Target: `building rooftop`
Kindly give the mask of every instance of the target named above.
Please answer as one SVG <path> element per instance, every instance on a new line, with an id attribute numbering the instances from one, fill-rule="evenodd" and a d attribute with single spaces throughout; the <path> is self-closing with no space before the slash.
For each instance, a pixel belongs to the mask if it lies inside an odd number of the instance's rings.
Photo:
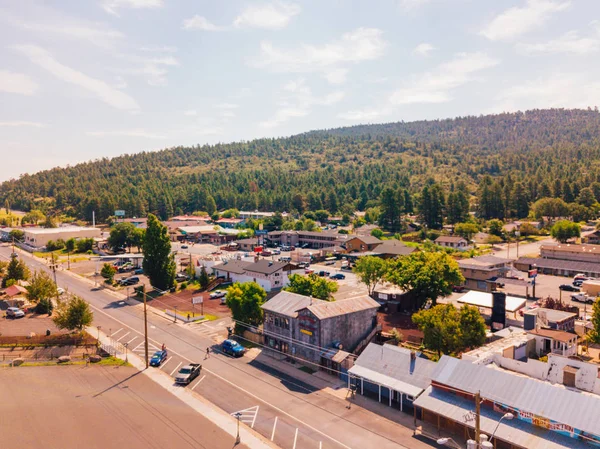
<path id="1" fill-rule="evenodd" d="M 407 245 L 399 241 L 395 240 L 388 240 L 377 246 L 373 252 L 384 255 L 403 256 L 408 255 L 416 251 L 416 248 L 407 246 Z"/>
<path id="2" fill-rule="evenodd" d="M 285 267 L 290 263 L 286 262 L 272 261 L 266 259 L 262 259 L 247 266 L 246 267 L 246 271 L 255 272 L 264 274 L 269 275 L 283 269 Z"/>
<path id="3" fill-rule="evenodd" d="M 452 243 L 457 243 L 463 241 L 467 242 L 465 241 L 467 240 L 462 237 L 458 236 L 439 236 L 435 241 L 435 242 Z"/>
<path id="4" fill-rule="evenodd" d="M 375 244 L 379 244 L 383 242 L 383 241 L 378 238 L 374 236 L 368 235 L 359 236 L 357 235 L 348 235 L 348 239 L 347 242 L 348 242 L 354 239 L 357 239 L 368 245 Z"/>
<path id="5" fill-rule="evenodd" d="M 532 309 L 525 312 L 526 315 L 535 315 L 539 317 L 541 316 L 545 316 L 545 318 L 551 322 L 555 322 L 559 323 L 563 321 L 572 319 L 573 318 L 577 318 L 578 314 L 576 313 L 545 308 L 535 308 L 537 309 Z"/>
<path id="6" fill-rule="evenodd" d="M 493 302 L 493 297 L 491 293 L 489 293 L 471 290 L 457 300 L 458 302 L 472 305 L 477 307 L 492 308 Z M 526 306 L 526 299 L 506 295 L 506 312 L 514 312 Z"/>
<path id="7" fill-rule="evenodd" d="M 286 291 L 282 291 L 261 306 L 263 310 L 295 318 L 297 317 L 299 311 L 313 304 L 319 303 L 324 301 L 306 296 Z"/>
<path id="8" fill-rule="evenodd" d="M 213 267 L 213 270 L 217 270 L 232 273 L 239 274 L 243 274 L 247 271 L 247 267 L 253 264 L 252 262 L 248 262 L 239 260 L 229 260 Z"/>
<path id="9" fill-rule="evenodd" d="M 39 235 L 44 234 L 52 234 L 62 232 L 71 232 L 75 233 L 85 231 L 90 231 L 90 230 L 99 232 L 102 231 L 98 228 L 90 227 L 68 226 L 63 226 L 55 228 L 23 228 L 24 233 L 37 234 Z"/>
<path id="10" fill-rule="evenodd" d="M 527 343 L 527 341 L 534 338 L 530 336 L 521 328 L 514 327 L 510 326 L 492 334 L 493 338 L 497 338 L 497 339 L 480 347 L 462 354 L 462 358 L 465 360 L 469 360 L 477 364 L 487 364 L 495 354 L 503 354 L 504 349 L 513 346 L 517 348 Z"/>
<path id="11" fill-rule="evenodd" d="M 378 309 L 381 305 L 367 295 L 363 295 L 355 297 L 333 301 L 321 301 L 312 305 L 307 306 L 311 313 L 321 320 L 334 317 L 371 309 Z"/>
<path id="12" fill-rule="evenodd" d="M 559 259 L 537 258 L 529 258 L 521 257 L 513 263 L 518 264 L 529 265 L 536 264 L 538 268 L 568 270 L 582 272 L 592 272 L 596 273 L 600 272 L 600 263 L 579 261 L 575 261 Z"/>
<path id="13" fill-rule="evenodd" d="M 179 226 L 178 228 L 181 232 L 185 234 L 208 233 L 218 233 L 220 230 L 218 226 L 216 230 L 214 225 L 201 225 L 199 226 Z"/>
<path id="14" fill-rule="evenodd" d="M 575 334 L 559 330 L 540 328 L 527 331 L 529 334 L 538 336 L 548 338 L 565 343 L 568 343 L 575 339 L 579 337 Z M 600 407 L 597 412 L 600 413 Z"/>
<path id="15" fill-rule="evenodd" d="M 593 254 L 600 254 L 600 245 L 582 244 L 583 245 L 573 244 L 542 244 L 540 247 L 540 251 L 545 250 L 564 252 L 588 253 Z"/>

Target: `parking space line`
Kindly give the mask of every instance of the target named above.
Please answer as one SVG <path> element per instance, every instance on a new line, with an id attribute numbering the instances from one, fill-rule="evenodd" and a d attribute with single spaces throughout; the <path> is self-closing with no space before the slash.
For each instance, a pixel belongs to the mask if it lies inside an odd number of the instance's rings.
<path id="1" fill-rule="evenodd" d="M 140 347 L 140 346 L 144 345 L 144 342 L 142 342 L 138 344 L 133 350 L 133 351 L 137 351 Z"/>
<path id="2" fill-rule="evenodd" d="M 292 449 L 296 449 L 297 438 L 298 434 L 298 428 L 296 428 L 295 434 L 294 438 L 293 447 Z"/>
<path id="3" fill-rule="evenodd" d="M 206 376 L 205 374 L 203 377 L 199 379 L 199 381 L 194 385 L 195 386 L 190 389 L 193 390 L 202 382 L 202 381 Z"/>
<path id="4" fill-rule="evenodd" d="M 269 440 L 273 441 L 274 439 L 276 428 L 276 426 L 278 421 L 278 417 L 276 415 L 275 419 L 271 436 L 271 439 Z"/>
<path id="5" fill-rule="evenodd" d="M 251 428 L 254 428 L 254 426 L 259 410 L 259 406 L 256 407 L 256 413 L 255 411 L 254 417 L 252 421 Z"/>
<path id="6" fill-rule="evenodd" d="M 174 376 L 173 375 L 182 364 L 182 362 L 180 362 L 176 367 L 170 374 L 170 376 Z"/>
<path id="7" fill-rule="evenodd" d="M 120 341 L 120 340 L 124 338 L 131 333 L 129 332 L 128 332 L 122 336 L 118 339 L 117 340 L 119 343 Z"/>
<path id="8" fill-rule="evenodd" d="M 124 329 L 122 328 L 119 329 L 111 334 L 109 337 L 112 337 Z"/>
<path id="9" fill-rule="evenodd" d="M 127 343 L 129 346 L 135 339 L 140 338 L 136 336 L 134 337 L 129 341 Z"/>
<path id="10" fill-rule="evenodd" d="M 163 367 L 167 365 L 168 363 L 172 358 L 172 356 L 170 357 L 168 357 L 163 364 Z"/>

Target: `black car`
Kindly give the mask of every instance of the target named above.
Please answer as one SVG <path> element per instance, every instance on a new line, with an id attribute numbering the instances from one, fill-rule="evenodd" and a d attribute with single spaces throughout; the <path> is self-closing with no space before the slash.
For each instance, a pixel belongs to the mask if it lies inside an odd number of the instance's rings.
<path id="1" fill-rule="evenodd" d="M 318 276 L 323 277 L 329 277 L 330 273 L 327 271 L 320 271 L 316 274 L 318 274 Z"/>
<path id="2" fill-rule="evenodd" d="M 132 277 L 124 278 L 123 278 L 119 280 L 119 284 L 123 286 L 134 285 L 140 282 L 140 281 L 139 277 L 133 276 Z"/>
<path id="3" fill-rule="evenodd" d="M 559 289 L 563 291 L 578 292 L 580 291 L 580 287 L 575 285 L 567 284 L 563 284 L 559 286 Z"/>

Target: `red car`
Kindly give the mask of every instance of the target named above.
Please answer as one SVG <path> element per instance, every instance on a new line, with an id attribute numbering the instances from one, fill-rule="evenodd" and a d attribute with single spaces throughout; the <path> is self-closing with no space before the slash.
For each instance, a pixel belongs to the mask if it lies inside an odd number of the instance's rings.
<path id="1" fill-rule="evenodd" d="M 464 286 L 452 286 L 452 291 L 455 292 L 463 292 L 465 288 Z"/>

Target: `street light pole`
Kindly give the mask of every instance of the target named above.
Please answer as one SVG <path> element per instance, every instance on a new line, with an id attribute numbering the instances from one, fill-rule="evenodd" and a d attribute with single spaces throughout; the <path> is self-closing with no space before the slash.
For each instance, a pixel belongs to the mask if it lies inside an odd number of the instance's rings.
<path id="1" fill-rule="evenodd" d="M 240 422 L 241 414 L 242 413 L 238 412 L 234 415 L 237 419 L 237 433 L 236 437 L 235 444 L 236 445 L 240 444 L 241 441 L 239 431 Z"/>
<path id="2" fill-rule="evenodd" d="M 475 395 L 476 408 L 475 409 L 475 440 L 478 445 L 480 444 L 480 406 L 481 400 L 480 395 L 480 391 L 478 391 Z"/>
<path id="3" fill-rule="evenodd" d="M 54 253 L 52 252 L 51 254 L 52 258 L 52 262 L 50 266 L 50 267 L 53 272 L 54 281 L 55 285 L 56 295 L 56 300 L 58 304 L 59 300 L 59 297 L 57 281 L 56 273 L 57 263 L 55 263 Z"/>
<path id="4" fill-rule="evenodd" d="M 143 292 L 144 308 L 144 324 L 145 346 L 145 358 L 146 368 L 150 367 L 149 366 L 148 345 L 148 339 L 147 318 L 147 306 L 146 293 L 145 288 Z"/>

